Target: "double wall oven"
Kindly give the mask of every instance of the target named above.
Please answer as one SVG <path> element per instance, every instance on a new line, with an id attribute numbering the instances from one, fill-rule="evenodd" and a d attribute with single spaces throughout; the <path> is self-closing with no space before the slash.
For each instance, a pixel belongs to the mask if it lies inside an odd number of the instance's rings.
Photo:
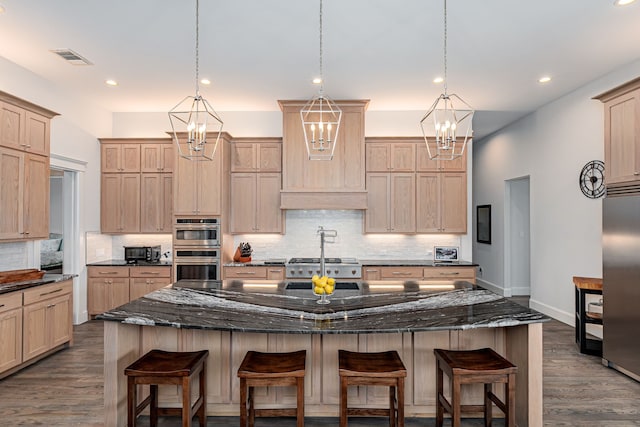
<path id="1" fill-rule="evenodd" d="M 185 280 L 202 281 L 221 280 L 220 222 L 219 218 L 176 218 L 173 229 L 173 253 L 174 277 L 176 281 Z"/>

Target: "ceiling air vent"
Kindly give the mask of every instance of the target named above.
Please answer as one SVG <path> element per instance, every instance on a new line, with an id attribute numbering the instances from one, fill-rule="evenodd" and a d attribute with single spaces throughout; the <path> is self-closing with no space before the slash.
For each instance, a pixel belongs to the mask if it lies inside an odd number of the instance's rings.
<path id="1" fill-rule="evenodd" d="M 70 49 L 55 49 L 50 51 L 55 53 L 66 61 L 73 65 L 93 65 L 91 62 L 77 53 Z"/>

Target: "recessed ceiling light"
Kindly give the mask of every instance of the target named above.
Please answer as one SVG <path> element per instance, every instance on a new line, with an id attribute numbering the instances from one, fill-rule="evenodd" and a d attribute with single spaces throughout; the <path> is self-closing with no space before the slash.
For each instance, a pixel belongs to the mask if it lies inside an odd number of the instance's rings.
<path id="1" fill-rule="evenodd" d="M 549 76 L 544 76 L 538 79 L 539 84 L 540 83 L 547 83 L 551 81 L 551 77 Z"/>
<path id="2" fill-rule="evenodd" d="M 318 84 L 322 83 L 322 79 L 320 78 L 314 78 L 312 82 L 314 83 L 312 84 Z"/>
<path id="3" fill-rule="evenodd" d="M 634 0 L 615 0 L 614 3 L 615 6 L 625 6 L 630 4 L 636 1 Z"/>
<path id="4" fill-rule="evenodd" d="M 433 83 L 438 84 L 443 83 L 444 80 L 443 77 L 437 76 L 439 77 L 437 77 L 433 79 Z"/>
<path id="5" fill-rule="evenodd" d="M 105 80 L 105 84 L 107 84 L 109 86 L 117 86 L 118 84 L 118 82 L 112 79 L 107 79 L 109 80 Z"/>
<path id="6" fill-rule="evenodd" d="M 208 79 L 206 78 L 202 78 L 204 79 L 201 79 L 200 83 L 204 85 L 210 85 L 211 83 L 212 82 Z"/>

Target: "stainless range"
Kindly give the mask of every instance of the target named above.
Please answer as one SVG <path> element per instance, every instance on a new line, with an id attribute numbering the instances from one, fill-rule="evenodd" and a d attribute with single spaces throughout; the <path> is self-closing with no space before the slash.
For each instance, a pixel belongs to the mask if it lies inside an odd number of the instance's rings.
<path id="1" fill-rule="evenodd" d="M 362 276 L 362 265 L 354 258 L 325 258 L 325 270 L 324 274 L 321 273 L 320 264 L 320 258 L 291 258 L 288 262 L 286 268 L 286 279 L 293 279 L 310 278 L 315 274 L 320 276 L 325 275 L 338 279 L 360 279 Z"/>

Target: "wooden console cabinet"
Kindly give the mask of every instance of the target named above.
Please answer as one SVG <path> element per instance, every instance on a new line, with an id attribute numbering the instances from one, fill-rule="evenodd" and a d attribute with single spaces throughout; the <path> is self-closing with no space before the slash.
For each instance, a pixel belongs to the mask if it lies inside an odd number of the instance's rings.
<path id="1" fill-rule="evenodd" d="M 72 280 L 67 280 L 0 295 L 0 329 L 2 333 L 2 346 L 0 346 L 0 379 L 56 351 L 73 342 L 72 311 Z"/>

